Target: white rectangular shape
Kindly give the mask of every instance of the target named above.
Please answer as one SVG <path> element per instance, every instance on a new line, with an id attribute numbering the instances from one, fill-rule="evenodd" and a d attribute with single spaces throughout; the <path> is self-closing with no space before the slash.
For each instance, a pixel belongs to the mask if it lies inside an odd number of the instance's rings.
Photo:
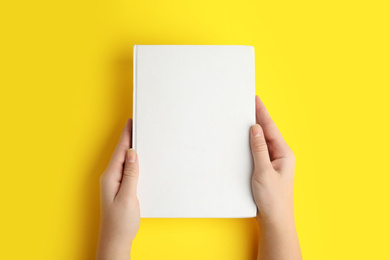
<path id="1" fill-rule="evenodd" d="M 253 165 L 249 142 L 250 127 L 255 123 L 255 86 L 254 47 L 237 45 L 134 45 L 134 61 L 133 146 L 139 154 L 140 172 L 137 194 L 140 204 L 141 217 L 146 218 L 247 218 L 256 216 L 256 206 L 253 199 L 250 183 Z"/>

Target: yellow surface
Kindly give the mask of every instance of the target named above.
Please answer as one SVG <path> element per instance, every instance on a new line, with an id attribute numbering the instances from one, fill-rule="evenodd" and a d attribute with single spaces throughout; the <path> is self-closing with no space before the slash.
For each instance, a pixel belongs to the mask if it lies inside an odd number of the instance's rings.
<path id="1" fill-rule="evenodd" d="M 389 72 L 389 7 L 385 1 L 222 1 L 3 1 L 0 5 L 1 39 L 0 44 L 1 172 L 0 259 L 92 259 L 95 253 L 99 216 L 98 178 L 108 162 L 126 119 L 132 115 L 132 44 L 239 44 L 256 46 L 256 88 L 284 136 L 295 152 L 297 158 L 295 192 L 297 229 L 305 259 L 390 259 L 389 242 L 390 230 L 389 195 L 390 185 Z M 143 220 L 132 251 L 132 259 L 255 259 L 258 232 L 253 219 L 193 219 Z"/>

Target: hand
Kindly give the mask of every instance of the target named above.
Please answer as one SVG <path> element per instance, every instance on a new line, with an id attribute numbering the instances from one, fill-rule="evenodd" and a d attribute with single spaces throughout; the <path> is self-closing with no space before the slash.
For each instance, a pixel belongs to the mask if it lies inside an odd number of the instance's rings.
<path id="1" fill-rule="evenodd" d="M 101 194 L 101 215 L 100 230 L 97 254 L 97 260 L 110 259 L 114 260 L 119 259 L 130 259 L 130 252 L 132 243 L 140 226 L 140 215 L 139 202 L 137 196 L 137 186 L 139 171 L 138 157 L 135 149 L 130 149 L 132 125 L 132 121 L 130 118 L 126 124 L 107 168 L 100 178 Z"/>
<path id="2" fill-rule="evenodd" d="M 283 221 L 287 218 L 293 218 L 293 188 L 295 159 L 292 151 L 287 145 L 277 127 L 271 118 L 267 110 L 257 95 L 256 98 L 256 114 L 257 124 L 252 126 L 250 140 L 254 163 L 254 171 L 252 177 L 252 188 L 255 201 L 259 211 L 257 216 L 268 222 L 278 222 Z"/>
<path id="3" fill-rule="evenodd" d="M 251 127 L 250 141 L 254 162 L 254 169 L 252 177 L 252 190 L 255 202 L 258 208 L 257 221 L 262 232 L 260 236 L 260 249 L 259 259 L 276 259 L 280 260 L 291 259 L 301 259 L 301 253 L 295 227 L 293 194 L 295 157 L 292 151 L 284 140 L 276 125 L 272 120 L 268 112 L 258 96 L 256 96 L 256 112 L 257 124 Z"/>

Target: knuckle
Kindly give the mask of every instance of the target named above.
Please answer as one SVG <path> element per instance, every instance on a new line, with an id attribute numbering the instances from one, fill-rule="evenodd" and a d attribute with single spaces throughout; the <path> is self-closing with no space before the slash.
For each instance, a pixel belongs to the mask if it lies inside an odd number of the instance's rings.
<path id="1" fill-rule="evenodd" d="M 260 175 L 261 174 L 259 174 L 255 171 L 252 176 L 252 182 L 256 182 L 262 184 L 264 182 Z"/>
<path id="2" fill-rule="evenodd" d="M 260 171 L 255 169 L 252 176 L 252 181 L 260 184 L 263 185 L 266 183 L 267 183 L 267 179 L 269 178 L 270 172 L 269 170 L 264 170 Z"/>
<path id="3" fill-rule="evenodd" d="M 132 177 L 137 177 L 138 175 L 138 169 L 134 168 L 127 168 L 123 171 L 123 175 L 125 176 Z"/>
<path id="4" fill-rule="evenodd" d="M 256 183 L 262 184 L 264 183 L 263 179 L 258 175 L 260 174 L 256 174 L 255 171 L 252 176 L 252 184 L 253 182 Z"/>
<path id="5" fill-rule="evenodd" d="M 268 151 L 267 145 L 265 141 L 264 140 L 264 139 L 260 140 L 259 140 L 253 143 L 252 150 L 255 152 L 263 152 Z"/>

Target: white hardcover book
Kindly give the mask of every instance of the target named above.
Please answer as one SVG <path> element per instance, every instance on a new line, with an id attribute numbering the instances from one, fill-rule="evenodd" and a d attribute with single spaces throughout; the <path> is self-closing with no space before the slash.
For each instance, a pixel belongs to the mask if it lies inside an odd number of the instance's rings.
<path id="1" fill-rule="evenodd" d="M 255 122 L 255 76 L 254 47 L 237 45 L 134 45 L 134 76 L 133 125 L 132 147 L 139 153 L 140 172 L 137 193 L 140 204 L 141 217 L 146 218 L 247 218 L 256 216 L 256 209 L 251 190 L 251 179 L 253 164 L 249 140 L 250 128 Z"/>

